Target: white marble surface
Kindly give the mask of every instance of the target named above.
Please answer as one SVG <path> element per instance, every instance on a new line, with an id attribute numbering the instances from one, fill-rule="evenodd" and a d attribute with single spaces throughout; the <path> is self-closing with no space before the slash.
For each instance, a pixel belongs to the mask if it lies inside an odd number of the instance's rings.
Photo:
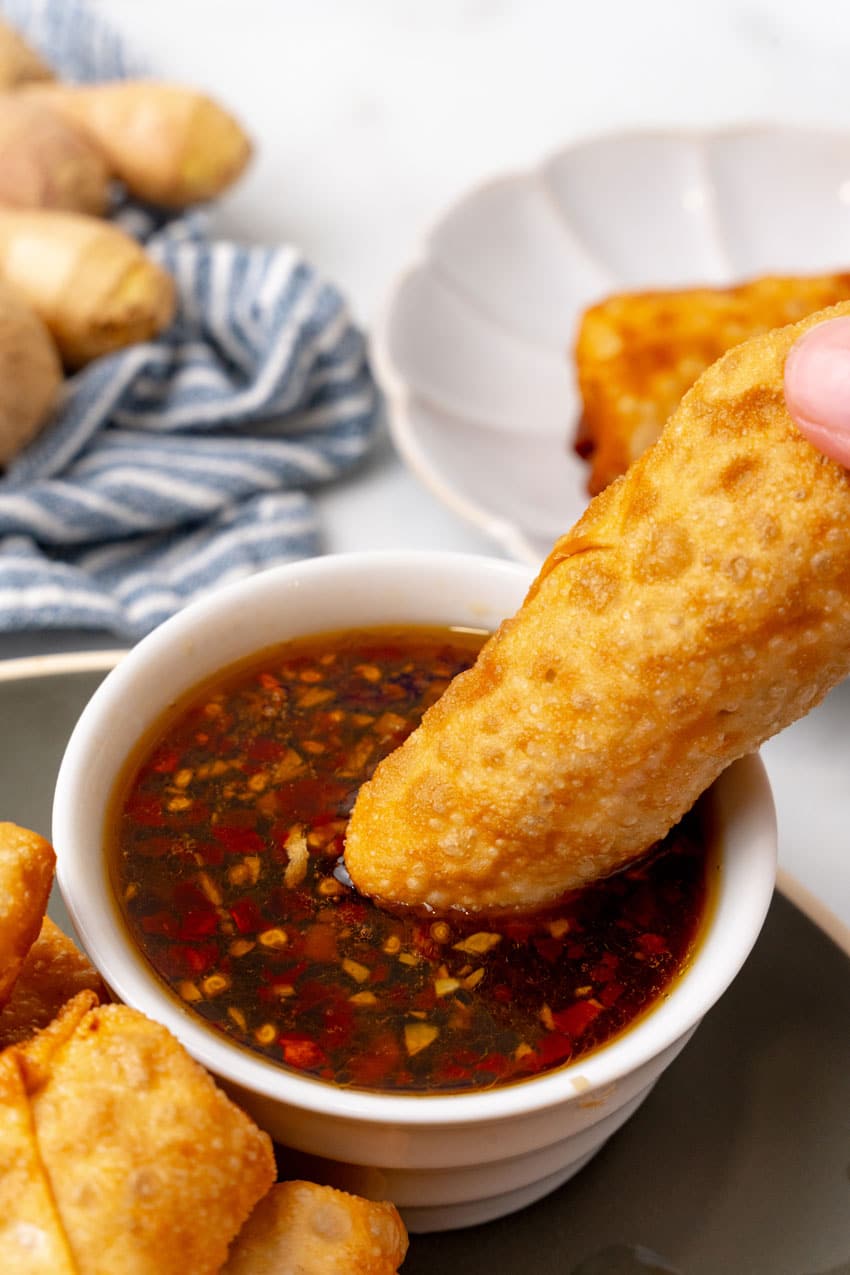
<path id="1" fill-rule="evenodd" d="M 95 0 L 101 10 L 133 38 L 159 72 L 213 89 L 239 114 L 257 140 L 257 158 L 242 185 L 222 202 L 216 217 L 221 233 L 248 240 L 292 239 L 347 292 L 360 321 L 372 322 L 394 273 L 403 265 L 415 240 L 447 204 L 481 176 L 529 166 L 562 142 L 606 131 L 649 126 L 706 126 L 753 121 L 808 122 L 850 127 L 850 7 L 837 0 L 720 0 L 698 4 L 680 0 L 610 0 L 605 5 L 538 0 L 203 0 Z M 766 755 L 778 796 L 782 862 L 850 925 L 850 694 L 845 686 L 813 717 L 769 745 Z M 385 442 L 362 473 L 320 494 L 328 551 L 399 546 L 492 552 L 491 545 L 438 504 L 401 465 Z M 29 635 L 3 640 L 0 655 L 18 655 L 82 644 L 113 645 L 112 639 L 86 640 L 83 635 Z"/>

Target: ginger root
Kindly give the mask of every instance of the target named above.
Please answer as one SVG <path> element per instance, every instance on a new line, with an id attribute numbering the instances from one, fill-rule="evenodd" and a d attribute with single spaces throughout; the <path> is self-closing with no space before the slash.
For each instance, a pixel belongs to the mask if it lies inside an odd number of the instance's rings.
<path id="1" fill-rule="evenodd" d="M 79 214 L 40 210 L 22 212 L 0 209 L 0 277 L 20 293 L 50 330 L 65 364 L 74 369 L 101 355 L 153 337 L 171 321 L 174 308 L 174 285 L 171 277 L 149 258 L 135 240 L 113 225 Z"/>
<path id="2" fill-rule="evenodd" d="M 49 208 L 88 213 L 99 217 L 107 210 L 111 174 L 105 160 L 96 145 L 85 134 L 56 112 L 20 93 L 0 94 L 0 204 L 20 208 Z"/>
<path id="3" fill-rule="evenodd" d="M 62 366 L 55 343 L 43 322 L 12 288 L 0 282 L 0 467 L 4 466 L 37 435 L 49 419 L 62 383 Z"/>
<path id="4" fill-rule="evenodd" d="M 0 21 L 0 90 L 10 89 L 28 83 L 49 81 L 55 78 L 52 70 L 12 27 Z"/>
<path id="5" fill-rule="evenodd" d="M 184 87 L 151 81 L 120 81 L 95 85 L 54 84 L 29 88 L 25 96 L 52 108 L 96 143 L 114 175 L 140 200 L 178 209 L 216 196 L 239 177 L 251 156 L 251 142 L 235 119 L 208 96 Z"/>

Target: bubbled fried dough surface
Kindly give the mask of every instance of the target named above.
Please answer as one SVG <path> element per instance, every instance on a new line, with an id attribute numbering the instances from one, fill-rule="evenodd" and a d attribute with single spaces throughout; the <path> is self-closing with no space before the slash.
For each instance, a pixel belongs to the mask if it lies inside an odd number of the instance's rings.
<path id="1" fill-rule="evenodd" d="M 93 993 L 81 992 L 41 1035 L 12 1051 L 26 1080 L 38 1151 L 79 1275 L 218 1275 L 230 1242 L 276 1175 L 270 1140 L 224 1095 L 167 1030 L 124 1005 L 92 1006 Z"/>
<path id="2" fill-rule="evenodd" d="M 794 341 L 817 321 L 850 313 L 850 303 L 740 345 L 713 365 L 687 394 L 656 445 L 620 480 L 595 499 L 575 528 L 556 544 L 518 614 L 485 646 L 474 668 L 458 677 L 405 744 L 382 763 L 357 799 L 349 828 L 345 861 L 356 886 L 368 894 L 403 903 L 470 908 L 536 905 L 616 868 L 661 838 L 727 765 L 809 710 L 850 668 L 850 477 L 803 438 L 786 412 L 783 395 L 783 362 Z"/>
<path id="3" fill-rule="evenodd" d="M 395 1207 L 391 1203 L 366 1200 L 335 1189 L 304 1181 L 291 1181 L 276 1185 L 259 1203 L 235 1241 L 222 1275 L 320 1275 L 394 1275 L 404 1258 L 408 1247 L 406 1230 Z"/>
<path id="4" fill-rule="evenodd" d="M 588 490 L 595 495 L 629 467 L 660 436 L 664 424 L 698 376 L 726 351 L 746 340 L 850 298 L 850 274 L 805 277 L 763 277 L 732 287 L 617 294 L 589 308 L 582 317 L 575 349 L 576 371 L 583 409 L 576 448 L 591 461 Z"/>
<path id="5" fill-rule="evenodd" d="M 55 856 L 51 845 L 36 833 L 9 822 L 0 822 L 0 1008 L 8 1000 L 27 953 L 39 934 L 52 882 Z"/>

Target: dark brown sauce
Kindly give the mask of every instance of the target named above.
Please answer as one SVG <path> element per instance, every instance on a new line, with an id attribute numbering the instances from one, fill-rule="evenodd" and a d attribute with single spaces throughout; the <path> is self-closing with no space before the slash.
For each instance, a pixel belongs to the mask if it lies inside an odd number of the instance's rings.
<path id="1" fill-rule="evenodd" d="M 236 1041 L 275 1062 L 338 1085 L 397 1092 L 462 1091 L 517 1081 L 577 1059 L 616 1035 L 659 1000 L 689 959 L 706 905 L 706 854 L 697 816 L 689 817 L 642 861 L 534 916 L 428 916 L 382 909 L 353 892 L 340 866 L 346 822 L 357 792 L 382 757 L 401 743 L 455 675 L 472 665 L 484 635 L 410 627 L 323 635 L 293 642 L 223 673 L 182 700 L 140 746 L 115 797 L 110 823 L 111 863 L 117 899 L 133 938 L 165 985 L 198 1015 Z"/>

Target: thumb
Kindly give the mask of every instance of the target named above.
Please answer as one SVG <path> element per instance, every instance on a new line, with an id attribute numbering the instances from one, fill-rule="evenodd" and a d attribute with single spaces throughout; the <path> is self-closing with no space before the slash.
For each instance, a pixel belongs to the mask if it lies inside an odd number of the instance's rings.
<path id="1" fill-rule="evenodd" d="M 792 348 L 786 360 L 784 374 L 785 397 L 789 413 L 800 430 L 816 448 L 842 465 L 850 468 L 850 317 L 840 317 L 817 325 L 802 336 Z"/>

